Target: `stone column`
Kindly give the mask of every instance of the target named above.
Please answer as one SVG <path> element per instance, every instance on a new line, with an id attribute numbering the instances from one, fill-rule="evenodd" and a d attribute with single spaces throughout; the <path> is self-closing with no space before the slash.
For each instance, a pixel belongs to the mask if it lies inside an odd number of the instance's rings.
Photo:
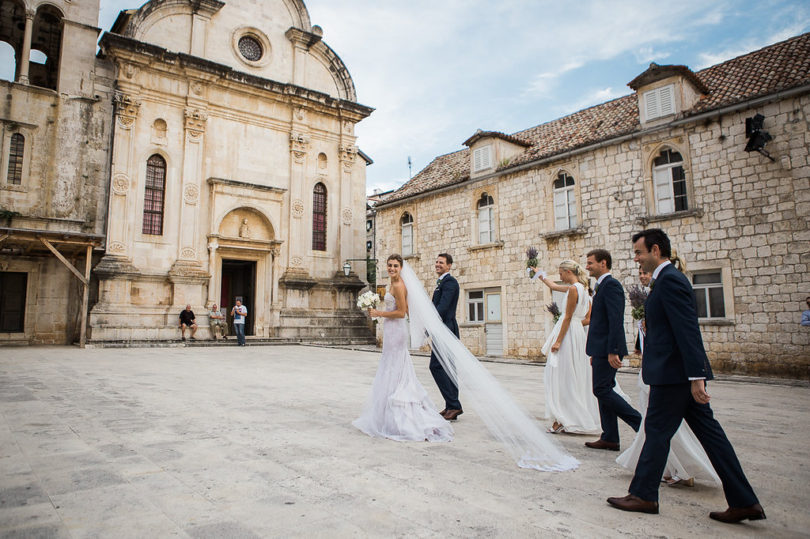
<path id="1" fill-rule="evenodd" d="M 342 266 L 343 260 L 360 257 L 354 256 L 353 225 L 354 218 L 352 204 L 353 172 L 357 156 L 357 148 L 353 145 L 343 145 L 339 148 L 340 170 L 340 202 L 339 251 L 340 259 L 337 265 Z M 360 271 L 355 271 L 359 275 L 365 275 L 365 267 Z M 343 271 L 339 266 L 338 271 Z"/>
<path id="2" fill-rule="evenodd" d="M 303 187 L 307 186 L 305 174 L 306 156 L 309 144 L 309 137 L 304 133 L 297 131 L 293 131 L 290 136 L 290 150 L 291 154 L 290 169 L 289 212 L 290 212 L 287 243 L 289 247 L 287 271 L 298 272 L 307 272 L 304 268 L 304 261 L 312 239 L 306 234 L 307 228 L 304 218 L 305 198 L 312 195 Z M 295 114 L 303 116 L 303 112 L 296 111 Z"/>
<path id="3" fill-rule="evenodd" d="M 195 262 L 199 261 L 196 250 L 199 224 L 199 217 L 200 179 L 202 172 L 203 144 L 207 114 L 197 109 L 186 108 L 185 113 L 185 137 L 183 157 L 182 184 L 182 192 L 180 204 L 178 240 L 178 260 Z"/>
<path id="4" fill-rule="evenodd" d="M 218 243 L 216 239 L 211 239 L 208 246 L 209 254 L 209 262 L 208 271 L 210 276 L 208 288 L 208 302 L 206 307 L 210 308 L 212 304 L 216 303 L 219 304 L 219 287 L 218 285 L 220 276 L 216 261 L 217 261 L 216 254 L 218 247 Z"/>
<path id="5" fill-rule="evenodd" d="M 19 83 L 24 84 L 29 84 L 29 70 L 33 23 L 35 16 L 35 10 L 27 9 L 25 13 L 25 22 L 22 55 L 18 80 Z"/>
<path id="6" fill-rule="evenodd" d="M 139 170 L 134 163 L 135 128 L 140 106 L 133 96 L 117 92 L 114 97 L 115 115 L 115 130 L 111 177 L 111 189 L 108 218 L 107 243 L 106 251 L 108 255 L 129 256 L 133 240 L 128 233 L 130 229 L 129 217 L 132 217 L 136 205 L 134 197 L 136 192 L 135 181 L 129 177 L 129 171 Z M 134 226 L 140 225 L 140 219 L 134 218 Z"/>

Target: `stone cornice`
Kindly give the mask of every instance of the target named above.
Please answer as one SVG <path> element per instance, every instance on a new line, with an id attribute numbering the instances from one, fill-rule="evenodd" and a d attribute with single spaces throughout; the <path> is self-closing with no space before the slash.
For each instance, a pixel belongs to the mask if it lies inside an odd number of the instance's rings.
<path id="1" fill-rule="evenodd" d="M 216 184 L 247 189 L 272 192 L 279 193 L 283 193 L 287 191 L 287 189 L 278 187 L 249 183 L 228 179 L 209 177 L 207 181 L 211 186 L 218 185 Z"/>
<path id="2" fill-rule="evenodd" d="M 288 83 L 284 83 L 238 71 L 226 65 L 183 53 L 171 52 L 164 48 L 109 32 L 103 34 L 99 44 L 104 54 L 109 57 L 125 51 L 135 56 L 143 57 L 143 63 L 154 69 L 159 62 L 176 70 L 181 69 L 194 72 L 202 79 L 212 75 L 218 79 L 273 93 L 288 100 L 301 100 L 310 105 L 321 105 L 333 110 L 340 110 L 342 114 L 350 113 L 356 115 L 356 121 L 369 116 L 374 109 L 349 100 L 335 98 L 327 94 Z"/>

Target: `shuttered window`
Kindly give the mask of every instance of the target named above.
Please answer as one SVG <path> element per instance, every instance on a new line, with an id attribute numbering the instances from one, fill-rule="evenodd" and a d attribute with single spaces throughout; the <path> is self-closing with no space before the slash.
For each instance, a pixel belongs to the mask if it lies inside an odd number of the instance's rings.
<path id="1" fill-rule="evenodd" d="M 683 159 L 680 153 L 669 149 L 663 149 L 655 159 L 653 165 L 653 179 L 656 209 L 659 214 L 664 214 L 688 210 L 687 190 L 685 173 L 683 167 Z"/>
<path id="2" fill-rule="evenodd" d="M 492 165 L 491 150 L 491 146 L 488 145 L 483 147 L 475 149 L 473 152 L 473 172 L 489 169 Z"/>
<path id="3" fill-rule="evenodd" d="M 576 228 L 578 225 L 575 192 L 575 183 L 573 177 L 562 170 L 554 182 L 554 204 L 555 226 L 555 230 L 564 230 Z"/>
<path id="4" fill-rule="evenodd" d="M 486 193 L 483 193 L 477 204 L 478 210 L 478 220 L 479 244 L 486 244 L 495 242 L 494 217 L 494 199 Z"/>
<path id="5" fill-rule="evenodd" d="M 402 256 L 409 256 L 413 254 L 413 217 L 407 212 L 401 217 L 401 234 Z"/>
<path id="6" fill-rule="evenodd" d="M 646 120 L 651 120 L 673 114 L 675 113 L 674 85 L 670 85 L 648 91 L 643 94 L 645 103 L 645 112 Z"/>

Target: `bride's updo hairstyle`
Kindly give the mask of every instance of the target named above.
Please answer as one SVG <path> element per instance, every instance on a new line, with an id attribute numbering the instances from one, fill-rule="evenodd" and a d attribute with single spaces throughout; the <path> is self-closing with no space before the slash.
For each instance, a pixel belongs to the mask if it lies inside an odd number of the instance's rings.
<path id="1" fill-rule="evenodd" d="M 400 267 L 404 267 L 404 262 L 402 257 L 398 254 L 392 254 L 387 258 L 387 262 L 393 260 L 399 261 Z"/>
<path id="2" fill-rule="evenodd" d="M 572 260 L 564 260 L 559 266 L 560 269 L 564 269 L 572 272 L 576 277 L 578 282 L 582 284 L 586 290 L 589 290 L 589 279 L 585 270 L 576 262 Z"/>
<path id="3" fill-rule="evenodd" d="M 672 247 L 671 252 L 670 261 L 677 269 L 683 273 L 686 273 L 687 269 L 685 260 L 678 255 L 676 249 Z"/>

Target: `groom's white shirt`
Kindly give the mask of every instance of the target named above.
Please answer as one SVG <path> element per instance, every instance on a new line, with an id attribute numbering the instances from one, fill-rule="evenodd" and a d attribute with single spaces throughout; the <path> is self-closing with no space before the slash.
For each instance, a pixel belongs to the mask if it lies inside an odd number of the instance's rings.
<path id="1" fill-rule="evenodd" d="M 449 274 L 449 271 L 448 271 L 439 276 L 438 279 L 440 281 L 447 275 Z M 438 285 L 437 283 L 437 287 L 438 289 Z"/>

